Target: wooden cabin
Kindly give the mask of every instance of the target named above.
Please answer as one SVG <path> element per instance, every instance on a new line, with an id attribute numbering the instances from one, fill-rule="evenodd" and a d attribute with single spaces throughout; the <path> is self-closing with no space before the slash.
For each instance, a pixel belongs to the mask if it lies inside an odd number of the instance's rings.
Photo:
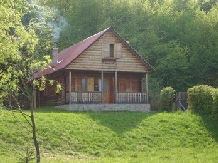
<path id="1" fill-rule="evenodd" d="M 58 48 L 53 48 L 53 57 L 51 67 L 34 75 L 36 79 L 44 75 L 49 79 L 53 79 L 61 83 L 63 89 L 59 94 L 55 93 L 55 86 L 47 85 L 46 89 L 38 94 L 38 103 L 41 106 L 50 104 L 54 105 L 73 104 L 121 104 L 130 103 L 139 104 L 148 103 L 148 74 L 154 70 L 150 64 L 145 59 L 132 48 L 128 41 L 126 41 L 114 28 L 110 27 L 98 33 L 58 53 Z"/>

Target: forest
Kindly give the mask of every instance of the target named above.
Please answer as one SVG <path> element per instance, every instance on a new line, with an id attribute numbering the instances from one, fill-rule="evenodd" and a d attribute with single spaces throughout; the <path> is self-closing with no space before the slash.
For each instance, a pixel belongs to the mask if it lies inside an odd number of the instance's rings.
<path id="1" fill-rule="evenodd" d="M 1 34 L 0 39 L 0 53 L 1 57 L 0 62 L 1 66 L 7 66 L 6 62 L 16 62 L 17 58 L 13 54 L 20 50 L 25 52 L 31 59 L 34 53 L 34 60 L 42 60 L 45 56 L 50 55 L 52 47 L 56 46 L 61 50 L 66 48 L 110 26 L 114 27 L 117 32 L 125 39 L 129 41 L 132 47 L 140 54 L 155 68 L 155 72 L 149 75 L 149 86 L 151 91 L 155 92 L 160 90 L 164 87 L 171 86 L 177 91 L 185 91 L 194 85 L 203 84 L 211 85 L 215 87 L 218 85 L 218 6 L 217 0 L 82 0 L 29 0 L 25 1 L 21 0 L 1 0 L 0 27 Z M 18 38 L 15 42 L 12 38 Z M 1 75 L 2 79 L 7 77 Z M 7 83 L 7 79 L 3 82 Z"/>

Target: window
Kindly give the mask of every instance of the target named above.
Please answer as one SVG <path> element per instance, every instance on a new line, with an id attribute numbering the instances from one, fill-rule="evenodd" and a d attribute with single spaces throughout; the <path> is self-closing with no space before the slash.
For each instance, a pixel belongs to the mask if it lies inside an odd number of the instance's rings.
<path id="1" fill-rule="evenodd" d="M 114 44 L 110 44 L 110 57 L 112 57 L 113 59 L 114 55 Z"/>
<path id="2" fill-rule="evenodd" d="M 82 78 L 82 92 L 86 92 L 87 90 L 87 78 Z"/>
<path id="3" fill-rule="evenodd" d="M 103 92 L 106 93 L 107 91 L 107 83 L 108 85 L 107 80 L 104 80 L 103 87 Z M 102 92 L 102 80 L 100 78 L 98 81 L 98 87 L 99 87 L 98 91 Z"/>
<path id="4" fill-rule="evenodd" d="M 94 90 L 94 78 L 92 77 L 88 77 L 86 78 L 82 78 L 82 92 L 93 92 Z"/>

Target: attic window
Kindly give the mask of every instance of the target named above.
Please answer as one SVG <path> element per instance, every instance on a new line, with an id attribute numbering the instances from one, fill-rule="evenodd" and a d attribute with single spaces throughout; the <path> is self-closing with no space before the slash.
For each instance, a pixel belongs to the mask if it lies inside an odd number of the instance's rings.
<path id="1" fill-rule="evenodd" d="M 110 57 L 114 58 L 114 44 L 110 44 Z"/>

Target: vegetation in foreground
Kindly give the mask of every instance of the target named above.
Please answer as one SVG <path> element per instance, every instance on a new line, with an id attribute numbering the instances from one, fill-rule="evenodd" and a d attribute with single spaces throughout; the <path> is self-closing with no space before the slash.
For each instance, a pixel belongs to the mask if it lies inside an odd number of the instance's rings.
<path id="1" fill-rule="evenodd" d="M 86 162 L 137 162 L 214 162 L 218 161 L 218 133 L 217 128 L 207 117 L 203 117 L 187 112 L 159 113 L 149 112 L 151 113 L 133 112 L 70 112 L 59 110 L 55 110 L 51 108 L 46 108 L 42 109 L 37 109 L 35 113 L 37 127 L 42 156 L 42 162 L 55 163 Z M 12 113 L 1 109 L 0 112 L 0 144 L 1 148 L 0 153 L 0 163 L 6 162 L 11 163 L 22 161 L 25 157 L 27 152 L 31 156 L 35 156 L 26 150 L 31 151 L 32 143 L 31 134 L 23 127 L 26 123 L 19 114 L 15 113 L 16 119 L 14 118 Z"/>

